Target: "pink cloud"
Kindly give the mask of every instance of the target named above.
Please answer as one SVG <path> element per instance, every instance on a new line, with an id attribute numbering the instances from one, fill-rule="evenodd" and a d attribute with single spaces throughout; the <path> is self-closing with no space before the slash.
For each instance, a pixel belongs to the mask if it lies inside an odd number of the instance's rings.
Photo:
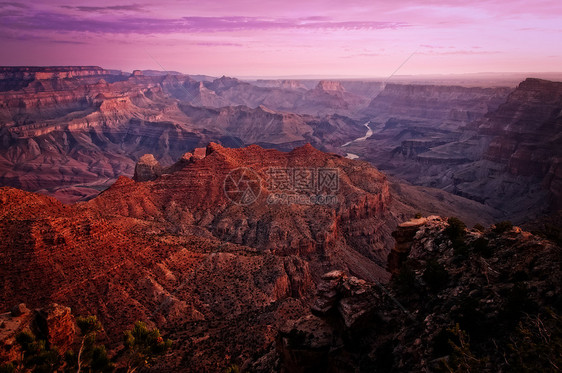
<path id="1" fill-rule="evenodd" d="M 414 50 L 419 52 L 403 66 L 399 73 L 504 71 L 553 71 L 562 66 L 561 57 L 546 58 L 560 48 L 560 19 L 562 15 L 562 1 L 538 0 L 532 3 L 521 1 L 477 0 L 467 3 L 451 0 L 397 0 L 390 2 L 375 2 L 371 0 L 298 0 L 274 1 L 234 0 L 213 2 L 164 0 L 157 2 L 139 0 L 117 4 L 108 0 L 92 0 L 85 6 L 68 1 L 54 5 L 51 1 L 26 1 L 0 2 L 0 63 L 1 64 L 96 64 L 113 68 L 157 68 L 144 51 L 149 50 L 167 69 L 215 75 L 302 75 L 306 74 L 384 76 L 396 69 Z"/>

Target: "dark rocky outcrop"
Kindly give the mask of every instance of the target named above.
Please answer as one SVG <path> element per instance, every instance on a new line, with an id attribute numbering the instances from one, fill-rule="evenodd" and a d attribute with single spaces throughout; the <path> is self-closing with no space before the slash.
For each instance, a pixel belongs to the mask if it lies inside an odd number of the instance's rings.
<path id="1" fill-rule="evenodd" d="M 419 218 L 399 224 L 396 230 L 391 234 L 395 240 L 395 244 L 389 254 L 387 268 L 390 273 L 394 274 L 398 274 L 401 268 L 403 263 L 407 258 L 410 253 L 411 247 L 417 232 L 421 227 L 427 223 L 427 218 Z"/>
<path id="2" fill-rule="evenodd" d="M 384 288 L 365 282 L 359 282 L 337 270 L 327 274 L 319 285 L 316 300 L 308 313 L 288 323 L 278 332 L 277 344 L 282 372 L 315 371 L 319 372 L 396 371 L 448 371 L 455 370 L 491 372 L 529 369 L 551 371 L 560 363 L 559 344 L 562 339 L 562 299 L 560 295 L 562 280 L 562 248 L 550 241 L 505 223 L 499 223 L 484 230 L 451 229 L 446 219 L 434 216 L 412 221 L 399 227 L 395 233 L 398 243 L 391 255 L 407 256 L 407 263 Z M 361 323 L 345 323 L 352 315 L 361 315 Z"/>
<path id="3" fill-rule="evenodd" d="M 341 348 L 361 334 L 362 328 L 369 328 L 375 311 L 380 311 L 381 295 L 373 286 L 355 277 L 346 275 L 343 271 L 336 270 L 323 275 L 317 291 L 317 297 L 311 308 L 311 314 L 285 324 L 277 336 L 276 345 L 281 360 L 282 372 L 332 371 L 344 363 L 339 353 Z"/>

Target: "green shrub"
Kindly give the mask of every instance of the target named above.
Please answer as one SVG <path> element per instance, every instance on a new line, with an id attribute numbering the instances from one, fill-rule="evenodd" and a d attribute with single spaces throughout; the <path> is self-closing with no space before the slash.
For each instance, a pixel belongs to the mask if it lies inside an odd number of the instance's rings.
<path id="1" fill-rule="evenodd" d="M 467 244 L 465 242 L 463 238 L 459 237 L 456 237 L 452 239 L 452 245 L 455 256 L 456 255 L 465 257 L 469 255 L 469 248 Z"/>
<path id="2" fill-rule="evenodd" d="M 87 316 L 78 317 L 76 321 L 77 325 L 80 330 L 82 335 L 85 336 L 92 333 L 96 333 L 102 329 L 102 325 L 98 320 L 96 316 L 92 315 Z"/>
<path id="3" fill-rule="evenodd" d="M 132 329 L 124 332 L 124 344 L 128 357 L 127 367 L 129 371 L 151 366 L 155 361 L 157 356 L 166 353 L 171 347 L 172 341 L 168 339 L 164 340 L 161 336 L 158 328 L 149 329 L 145 322 L 137 321 L 134 325 Z"/>
<path id="4" fill-rule="evenodd" d="M 466 332 L 460 329 L 459 325 L 457 323 L 454 328 L 450 329 L 450 332 L 456 337 L 458 342 L 450 340 L 450 343 L 453 350 L 449 357 L 449 361 L 443 362 L 447 372 L 480 372 L 485 371 L 488 359 L 485 357 L 478 357 L 471 351 L 469 338 Z"/>
<path id="5" fill-rule="evenodd" d="M 238 373 L 240 372 L 240 368 L 235 364 L 231 365 L 223 372 L 228 373 Z"/>
<path id="6" fill-rule="evenodd" d="M 449 274 L 443 265 L 434 260 L 430 260 L 427 264 L 422 277 L 428 286 L 432 291 L 437 291 L 445 287 L 449 280 Z"/>
<path id="7" fill-rule="evenodd" d="M 94 346 L 92 353 L 91 366 L 92 371 L 97 372 L 105 372 L 113 370 L 113 365 L 108 357 L 106 349 L 104 345 Z"/>
<path id="8" fill-rule="evenodd" d="M 35 335 L 29 331 L 25 330 L 17 334 L 15 338 L 22 351 L 21 364 L 24 368 L 23 371 L 42 372 L 48 372 L 57 371 L 58 368 L 62 366 L 63 362 L 62 358 L 56 348 L 47 349 L 45 340 L 37 339 Z"/>
<path id="9" fill-rule="evenodd" d="M 18 344 L 24 352 L 28 350 L 30 345 L 35 342 L 35 337 L 32 332 L 28 330 L 24 330 L 16 335 L 15 339 Z"/>

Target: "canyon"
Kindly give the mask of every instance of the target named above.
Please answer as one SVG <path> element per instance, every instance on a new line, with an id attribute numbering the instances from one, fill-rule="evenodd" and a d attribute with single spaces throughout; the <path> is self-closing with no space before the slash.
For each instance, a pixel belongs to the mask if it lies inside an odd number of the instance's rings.
<path id="1" fill-rule="evenodd" d="M 518 221 L 555 211 L 560 207 L 559 113 L 562 109 L 560 83 L 528 78 L 516 87 L 483 87 L 420 83 L 400 84 L 376 81 L 274 80 L 243 81 L 227 77 L 216 78 L 150 71 L 135 70 L 132 74 L 88 66 L 84 67 L 20 68 L 3 68 L 0 75 L 0 136 L 3 145 L 0 154 L 0 184 L 55 196 L 65 202 L 88 200 L 110 186 L 121 175 L 132 177 L 136 161 L 144 154 L 152 154 L 160 163 L 170 165 L 187 151 L 215 141 L 226 146 L 240 147 L 252 144 L 285 151 L 309 143 L 318 149 L 368 161 L 390 176 L 414 185 L 433 188 L 474 200 L 495 209 L 506 218 Z"/>
<path id="2" fill-rule="evenodd" d="M 503 211 L 506 217 L 515 221 L 535 218 L 558 211 L 560 202 L 560 138 L 562 103 L 562 83 L 529 78 L 522 82 L 513 90 L 486 88 L 465 88 L 454 90 L 448 87 L 409 86 L 396 86 L 383 92 L 371 102 L 368 110 L 374 118 L 369 121 L 373 133 L 366 141 L 352 143 L 344 149 L 372 163 L 384 172 L 417 185 L 435 187 L 482 203 Z M 447 106 L 439 95 L 447 96 L 455 105 Z"/>
<path id="3" fill-rule="evenodd" d="M 76 316 L 94 312 L 103 323 L 109 346 L 115 346 L 123 331 L 136 320 L 145 320 L 157 326 L 179 346 L 161 369 L 221 369 L 233 363 L 246 366 L 258 363 L 254 356 L 275 356 L 275 337 L 284 322 L 306 312 L 323 273 L 339 269 L 371 281 L 388 282 L 390 275 L 386 270 L 386 259 L 393 242 L 391 234 L 399 222 L 419 211 L 464 212 L 471 211 L 475 219 L 492 220 L 492 216 L 471 201 L 453 196 L 454 201 L 442 201 L 430 195 L 397 194 L 390 180 L 367 163 L 320 151 L 307 144 L 288 153 L 253 145 L 245 148 L 227 148 L 211 142 L 207 147 L 184 155 L 173 167 L 159 167 L 154 157 L 145 156 L 138 166 L 151 166 L 136 174 L 137 181 L 122 176 L 108 189 L 88 202 L 63 204 L 54 198 L 7 187 L 0 189 L 0 232 L 2 239 L 0 253 L 1 309 L 10 309 L 14 304 L 25 303 L 32 309 L 55 303 L 70 307 Z M 335 204 L 274 204 L 269 197 L 274 194 L 268 174 L 269 169 L 338 169 L 338 187 L 326 190 L 336 195 Z M 259 182 L 258 198 L 250 204 L 235 203 L 224 190 L 228 176 L 240 169 L 251 170 Z"/>
<path id="4" fill-rule="evenodd" d="M 562 175 L 562 83 L 528 77 L 516 85 L 461 85 L 454 82 L 327 80 L 243 80 L 147 70 L 130 73 L 93 66 L 63 67 L 1 67 L 0 81 L 0 358 L 16 361 L 15 332 L 30 328 L 64 350 L 76 345 L 74 317 L 95 314 L 104 326 L 101 337 L 113 357 L 119 355 L 123 331 L 141 319 L 175 342 L 172 351 L 152 369 L 156 371 L 222 371 L 234 366 L 243 371 L 326 371 L 330 365 L 342 371 L 434 370 L 457 361 L 446 340 L 459 341 L 463 333 L 453 332 L 456 322 L 475 339 L 471 353 L 497 368 L 516 363 L 506 342 L 511 338 L 520 341 L 516 323 L 496 335 L 504 361 L 473 327 L 471 316 L 488 326 L 506 321 L 500 317 L 507 309 L 516 321 L 531 322 L 523 314 L 549 319 L 549 328 L 560 309 L 560 219 Z M 522 309 L 511 310 L 514 289 L 526 288 Z M 506 219 L 528 224 L 533 234 L 511 225 Z M 49 333 L 36 327 L 47 323 Z"/>

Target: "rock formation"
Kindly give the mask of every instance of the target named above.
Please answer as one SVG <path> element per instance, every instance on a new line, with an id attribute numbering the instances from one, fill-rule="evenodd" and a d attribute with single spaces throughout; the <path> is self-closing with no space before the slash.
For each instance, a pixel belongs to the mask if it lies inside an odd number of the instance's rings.
<path id="1" fill-rule="evenodd" d="M 387 268 L 389 272 L 395 275 L 398 274 L 404 262 L 410 253 L 413 240 L 420 227 L 427 223 L 427 218 L 419 218 L 399 224 L 396 230 L 392 234 L 395 240 L 395 244 L 388 256 L 388 264 Z"/>
<path id="2" fill-rule="evenodd" d="M 504 212 L 506 218 L 521 222 L 559 209 L 560 139 L 561 83 L 529 78 L 522 82 L 513 90 L 506 88 L 475 88 L 439 86 L 389 84 L 371 103 L 367 113 L 371 119 L 369 126 L 375 134 L 365 141 L 353 143 L 345 149 L 365 158 L 387 173 L 419 185 L 434 187 L 483 203 Z"/>
<path id="3" fill-rule="evenodd" d="M 69 348 L 73 342 L 75 337 L 75 323 L 70 308 L 58 305 L 59 304 L 52 304 L 35 312 L 34 325 L 35 332 L 34 334 L 40 338 L 45 340 L 49 349 L 53 346 L 57 347 L 62 352 Z"/>
<path id="4" fill-rule="evenodd" d="M 405 187 L 399 195 L 385 176 L 365 162 L 350 160 L 336 154 L 325 153 L 307 145 L 287 153 L 255 146 L 233 150 L 211 142 L 206 148 L 187 153 L 171 167 L 164 167 L 159 178 L 143 182 L 121 177 L 107 190 L 87 203 L 64 205 L 53 198 L 10 188 L 0 189 L 0 250 L 5 260 L 0 262 L 0 307 L 7 311 L 16 302 L 24 302 L 34 309 L 54 302 L 70 306 L 77 315 L 86 315 L 95 310 L 107 331 L 110 342 L 121 338 L 120 333 L 137 320 L 147 320 L 178 341 L 180 350 L 167 366 L 215 370 L 231 364 L 254 364 L 254 354 L 273 356 L 276 331 L 287 321 L 305 313 L 322 274 L 333 269 L 343 269 L 350 276 L 340 291 L 359 296 L 354 285 L 362 286 L 362 280 L 387 282 L 390 276 L 385 270 L 386 258 L 393 244 L 391 234 L 398 222 L 420 210 L 435 208 L 441 202 L 430 194 L 420 197 L 416 209 L 407 206 L 404 197 L 416 194 Z M 315 187 L 322 180 L 321 189 L 304 190 L 300 182 L 290 190 L 279 191 L 272 178 L 278 170 L 300 170 L 310 177 L 328 170 L 338 177 L 327 184 L 321 179 L 309 179 Z M 224 181 L 236 170 L 251 170 L 259 186 L 256 200 L 248 204 L 240 203 Z M 345 314 L 344 324 L 355 324 L 357 311 L 340 300 L 332 305 Z M 309 203 L 312 195 L 334 195 L 327 203 Z M 458 210 L 470 210 L 462 202 Z"/>
<path id="5" fill-rule="evenodd" d="M 277 346 L 282 371 L 291 372 L 317 371 L 321 372 L 392 371 L 434 371 L 463 369 L 473 371 L 498 371 L 515 369 L 550 370 L 560 362 L 559 343 L 562 339 L 561 328 L 561 248 L 549 241 L 504 223 L 482 231 L 461 229 L 453 234 L 446 220 L 435 216 L 404 223 L 394 235 L 399 242 L 391 254 L 407 255 L 390 283 L 383 288 L 348 277 L 338 271 L 328 273 L 318 287 L 317 298 L 309 313 L 288 322 L 278 331 Z M 361 316 L 362 322 L 358 325 L 344 320 L 353 320 L 353 316 Z"/>
<path id="6" fill-rule="evenodd" d="M 139 160 L 135 166 L 135 171 L 134 175 L 133 180 L 138 181 L 150 181 L 154 180 L 162 174 L 162 168 L 160 164 L 154 157 L 152 154 L 144 154 Z"/>
<path id="7" fill-rule="evenodd" d="M 42 308 L 31 311 L 23 303 L 13 307 L 11 312 L 0 314 L 0 362 L 4 363 L 20 359 L 21 352 L 15 338 L 21 332 L 26 331 L 30 331 L 38 338 L 46 342 L 47 348 L 51 348 L 55 347 L 62 354 L 70 348 L 74 342 L 75 334 L 75 322 L 72 314 L 70 308 L 55 304 L 50 304 Z"/>
<path id="8" fill-rule="evenodd" d="M 381 302 L 381 294 L 363 280 L 347 276 L 343 271 L 333 271 L 322 276 L 322 281 L 318 286 L 317 298 L 311 308 L 312 315 L 305 316 L 295 321 L 289 321 L 281 328 L 276 341 L 276 347 L 282 363 L 282 370 L 290 372 L 329 371 L 340 365 L 342 361 L 338 359 L 338 350 L 360 333 L 361 328 L 369 327 L 370 322 L 364 322 L 371 319 Z"/>

